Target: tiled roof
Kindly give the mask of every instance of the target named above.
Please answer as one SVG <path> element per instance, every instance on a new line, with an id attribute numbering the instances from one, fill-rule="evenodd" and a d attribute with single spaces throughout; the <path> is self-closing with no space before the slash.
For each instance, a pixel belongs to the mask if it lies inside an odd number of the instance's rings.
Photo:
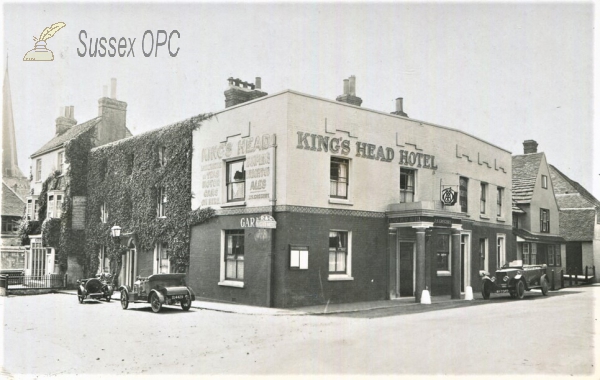
<path id="1" fill-rule="evenodd" d="M 525 211 L 521 209 L 521 208 L 517 206 L 515 202 L 513 200 L 512 205 L 512 213 L 521 214 L 525 214 Z"/>
<path id="2" fill-rule="evenodd" d="M 575 209 L 573 210 L 561 210 L 560 213 L 559 223 L 561 235 L 568 241 L 594 241 L 594 233 L 596 210 L 594 209 Z"/>
<path id="3" fill-rule="evenodd" d="M 542 158 L 543 153 L 532 153 L 534 154 L 518 155 L 512 157 L 512 164 L 513 172 L 512 176 L 513 184 L 512 194 L 513 200 L 516 204 L 525 204 L 530 203 L 533 193 Z"/>
<path id="4" fill-rule="evenodd" d="M 8 216 L 21 216 L 24 214 L 25 202 L 9 187 L 2 181 L 2 198 L 1 215 Z"/>
<path id="5" fill-rule="evenodd" d="M 34 153 L 31 156 L 32 158 L 47 152 L 61 147 L 64 143 L 73 138 L 88 130 L 93 127 L 100 122 L 101 118 L 100 116 L 80 124 L 75 125 L 70 128 L 65 132 L 63 134 L 57 135 L 49 141 Z"/>
<path id="6" fill-rule="evenodd" d="M 577 182 L 572 180 L 554 166 L 549 164 L 550 170 L 550 175 L 552 179 L 559 208 L 579 208 L 600 207 L 600 201 L 598 200 L 582 186 Z"/>

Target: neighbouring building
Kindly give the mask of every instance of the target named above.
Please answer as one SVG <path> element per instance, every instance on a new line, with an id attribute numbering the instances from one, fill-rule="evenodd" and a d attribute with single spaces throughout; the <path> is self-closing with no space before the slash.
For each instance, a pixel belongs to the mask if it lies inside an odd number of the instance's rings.
<path id="1" fill-rule="evenodd" d="M 191 210 L 213 207 L 216 216 L 190 228 L 189 282 L 199 297 L 255 305 L 281 307 L 413 297 L 418 301 L 425 287 L 434 295 L 447 295 L 457 299 L 467 285 L 480 290 L 479 270 L 491 270 L 516 258 L 512 225 L 512 160 L 510 152 L 462 131 L 410 118 L 404 112 L 401 98 L 397 99 L 396 109 L 392 114 L 359 107 L 363 102 L 356 94 L 356 77 L 344 81 L 344 92 L 335 101 L 288 90 L 271 95 L 261 92 L 259 79 L 256 84 L 230 80 L 226 94 L 226 107 L 193 131 L 193 153 L 191 165 Z"/>
<path id="2" fill-rule="evenodd" d="M 513 228 L 517 243 L 517 258 L 525 264 L 547 264 L 549 277 L 554 273 L 554 286 L 560 286 L 560 272 L 565 266 L 565 239 L 561 236 L 562 224 L 558 220 L 563 217 L 559 212 L 559 208 L 549 166 L 544 153 L 536 151 L 538 144 L 533 140 L 527 140 L 523 142 L 525 154 L 512 156 L 512 177 L 513 189 L 512 193 L 513 209 Z"/>
<path id="3" fill-rule="evenodd" d="M 588 266 L 588 273 L 591 277 L 593 265 L 600 271 L 600 202 L 580 184 L 570 178 L 555 167 L 550 164 L 550 175 L 552 180 L 554 192 L 558 204 L 560 218 L 559 223 L 561 236 L 566 240 L 566 259 L 563 266 L 568 274 L 585 275 Z M 600 273 L 596 273 L 596 282 Z"/>

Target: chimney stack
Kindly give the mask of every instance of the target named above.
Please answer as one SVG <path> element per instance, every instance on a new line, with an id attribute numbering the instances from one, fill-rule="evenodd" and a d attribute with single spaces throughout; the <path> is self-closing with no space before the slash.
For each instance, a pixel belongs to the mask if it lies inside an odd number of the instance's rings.
<path id="1" fill-rule="evenodd" d="M 255 84 L 243 81 L 238 78 L 228 77 L 229 88 L 224 92 L 225 98 L 225 107 L 228 108 L 243 103 L 268 95 L 269 94 L 261 90 L 261 77 L 256 77 L 256 82 Z"/>
<path id="2" fill-rule="evenodd" d="M 537 149 L 538 143 L 534 140 L 526 140 L 523 142 L 524 150 L 524 154 L 526 154 L 537 153 Z"/>
<path id="3" fill-rule="evenodd" d="M 344 93 L 336 98 L 336 101 L 348 103 L 359 107 L 362 103 L 362 99 L 356 96 L 356 78 L 353 74 L 349 79 L 344 79 Z"/>
<path id="4" fill-rule="evenodd" d="M 396 115 L 400 116 L 407 117 L 409 116 L 403 111 L 403 99 L 404 98 L 400 97 L 396 99 L 396 110 L 393 112 L 390 113 Z"/>
<path id="5" fill-rule="evenodd" d="M 61 135 L 73 126 L 77 124 L 77 122 L 74 118 L 74 106 L 66 106 L 64 107 L 60 107 L 59 116 L 56 120 L 56 134 Z"/>
<path id="6" fill-rule="evenodd" d="M 117 82 L 116 78 L 111 78 L 110 89 L 110 97 L 107 97 L 107 86 L 103 86 L 103 97 L 98 100 L 98 116 L 102 117 L 101 122 L 97 128 L 97 135 L 98 145 L 101 145 L 127 137 L 126 116 L 127 103 L 116 99 L 116 92 Z"/>
<path id="7" fill-rule="evenodd" d="M 112 99 L 116 99 L 116 92 L 117 82 L 116 78 L 111 78 L 111 97 Z"/>

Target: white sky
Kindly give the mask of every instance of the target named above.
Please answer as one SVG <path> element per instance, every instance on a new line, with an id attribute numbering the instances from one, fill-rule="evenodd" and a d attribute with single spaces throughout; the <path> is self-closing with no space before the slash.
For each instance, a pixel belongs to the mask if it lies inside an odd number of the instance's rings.
<path id="1" fill-rule="evenodd" d="M 80 123 L 97 116 L 97 101 L 112 76 L 118 79 L 117 98 L 128 102 L 128 126 L 135 135 L 194 115 L 223 109 L 228 76 L 237 77 L 250 82 L 261 75 L 263 90 L 272 94 L 287 88 L 331 99 L 342 93 L 342 80 L 354 74 L 357 78 L 357 95 L 363 99 L 363 107 L 392 112 L 395 97 L 403 97 L 405 111 L 414 118 L 460 129 L 517 154 L 522 154 L 522 140 L 534 139 L 552 164 L 600 198 L 600 134 L 593 135 L 593 95 L 594 9 L 592 3 L 582 4 L 568 3 L 524 4 L 512 2 L 503 4 L 471 3 L 288 4 L 117 4 L 48 3 L 4 4 L 4 52 L 9 54 L 8 60 L 20 166 L 27 175 L 30 155 L 53 136 L 59 106 L 75 105 L 75 117 Z M 88 38 L 135 37 L 135 58 L 81 58 L 77 54 L 80 30 L 86 30 Z M 146 30 L 178 30 L 182 38 L 173 41 L 180 50 L 176 58 L 169 57 L 164 48 L 157 58 L 142 56 L 142 36 Z M 48 41 L 48 48 L 54 52 L 54 62 L 22 62 L 23 55 L 35 46 L 32 36 L 38 36 L 44 28 L 61 20 L 68 25 Z"/>

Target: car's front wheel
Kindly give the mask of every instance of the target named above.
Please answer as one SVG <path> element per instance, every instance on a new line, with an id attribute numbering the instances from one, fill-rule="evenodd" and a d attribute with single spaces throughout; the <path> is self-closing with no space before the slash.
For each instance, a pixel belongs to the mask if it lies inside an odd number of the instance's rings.
<path id="1" fill-rule="evenodd" d="M 180 305 L 181 303 L 182 310 L 187 311 L 190 309 L 191 305 L 191 300 L 189 297 L 185 297 L 181 302 Z"/>
<path id="2" fill-rule="evenodd" d="M 122 309 L 124 309 L 124 310 L 128 308 L 128 304 L 129 304 L 127 291 L 123 290 L 122 289 L 120 298 Z"/>
<path id="3" fill-rule="evenodd" d="M 519 281 L 516 286 L 516 295 L 518 299 L 523 299 L 525 294 L 525 285 L 523 281 Z"/>
<path id="4" fill-rule="evenodd" d="M 157 313 L 161 310 L 162 304 L 157 294 L 156 293 L 152 293 L 151 298 L 151 303 L 152 311 L 156 313 Z"/>
<path id="5" fill-rule="evenodd" d="M 549 288 L 548 284 L 548 280 L 545 278 L 541 280 L 541 290 L 543 295 L 546 296 L 548 293 Z"/>
<path id="6" fill-rule="evenodd" d="M 81 291 L 78 291 L 78 300 L 80 304 L 82 304 L 84 300 L 85 296 L 83 295 Z"/>
<path id="7" fill-rule="evenodd" d="M 485 300 L 488 300 L 490 297 L 490 293 L 491 293 L 490 289 L 490 285 L 489 281 L 485 281 L 483 284 L 482 291 L 482 295 Z"/>

